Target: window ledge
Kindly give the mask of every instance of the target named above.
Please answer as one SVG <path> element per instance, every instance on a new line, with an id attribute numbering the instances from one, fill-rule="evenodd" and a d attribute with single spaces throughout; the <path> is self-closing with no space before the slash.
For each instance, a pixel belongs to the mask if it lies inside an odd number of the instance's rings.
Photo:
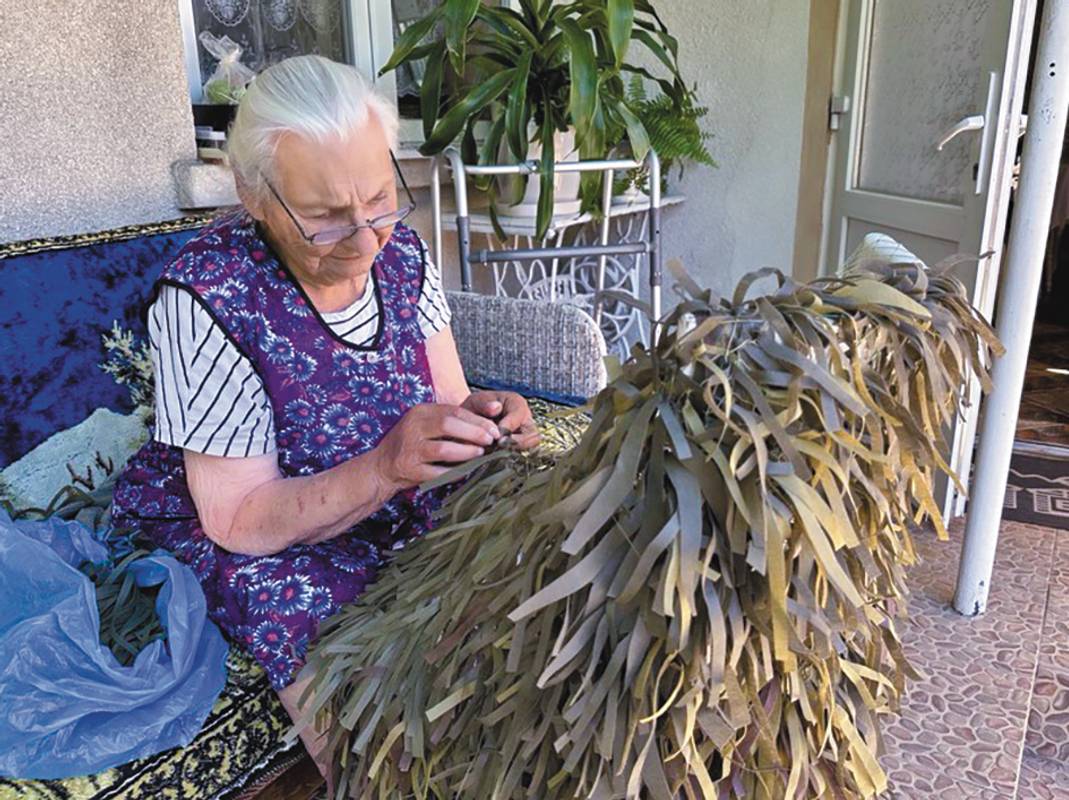
<path id="1" fill-rule="evenodd" d="M 235 205 L 239 202 L 235 187 L 233 175 L 229 167 L 219 162 L 208 162 L 194 159 L 175 162 L 172 169 L 176 187 L 179 209 L 187 210 L 224 207 Z"/>

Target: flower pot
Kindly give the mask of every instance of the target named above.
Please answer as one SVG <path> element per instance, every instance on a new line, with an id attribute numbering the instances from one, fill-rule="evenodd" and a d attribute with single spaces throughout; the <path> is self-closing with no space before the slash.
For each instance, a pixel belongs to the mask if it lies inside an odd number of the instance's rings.
<path id="1" fill-rule="evenodd" d="M 577 214 L 580 209 L 579 191 L 580 185 L 580 173 L 558 173 L 554 174 L 554 215 Z M 498 210 L 499 217 L 531 219 L 536 218 L 540 189 L 540 181 L 537 174 L 528 175 L 526 190 L 521 201 L 514 205 L 501 205 Z M 579 155 L 575 145 L 575 130 L 570 127 L 567 131 L 554 133 L 554 150 L 557 161 L 579 161 Z M 499 197 L 508 199 L 514 196 L 513 189 L 517 181 L 522 180 L 522 176 L 506 176 L 498 180 Z M 541 143 L 532 141 L 528 149 L 528 160 L 538 161 L 541 157 L 542 149 Z M 512 161 L 507 144 L 502 141 L 500 160 L 504 163 Z M 529 130 L 535 131 L 532 125 Z"/>

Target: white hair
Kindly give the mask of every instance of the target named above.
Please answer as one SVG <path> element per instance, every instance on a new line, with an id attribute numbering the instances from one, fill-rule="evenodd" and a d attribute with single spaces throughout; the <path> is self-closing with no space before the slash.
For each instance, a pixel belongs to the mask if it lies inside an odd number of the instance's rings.
<path id="1" fill-rule="evenodd" d="M 256 197 L 263 199 L 267 191 L 265 180 L 274 176 L 274 157 L 279 139 L 288 132 L 320 143 L 332 137 L 343 137 L 366 122 L 372 112 L 382 126 L 391 149 L 396 147 L 399 122 L 395 108 L 373 90 L 369 83 L 355 67 L 314 55 L 303 55 L 286 59 L 266 69 L 254 79 L 240 103 L 227 140 L 227 150 L 231 167 L 239 184 Z"/>

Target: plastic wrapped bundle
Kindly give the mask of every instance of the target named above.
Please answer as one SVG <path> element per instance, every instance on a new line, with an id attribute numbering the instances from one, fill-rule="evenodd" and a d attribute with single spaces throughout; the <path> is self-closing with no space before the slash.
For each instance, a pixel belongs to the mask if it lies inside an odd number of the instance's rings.
<path id="1" fill-rule="evenodd" d="M 362 600 L 328 621 L 309 657 L 311 712 L 328 716 L 339 773 L 338 794 L 383 798 L 718 798 L 873 797 L 887 786 L 877 760 L 880 714 L 895 708 L 911 671 L 897 636 L 908 598 L 903 569 L 914 560 L 910 529 L 930 519 L 945 537 L 931 490 L 937 472 L 945 470 L 943 432 L 958 412 L 972 373 L 987 387 L 989 360 L 999 344 L 947 268 L 868 262 L 847 276 L 800 286 L 768 270 L 745 279 L 729 302 L 677 275 L 689 298 L 668 317 L 656 350 L 637 349 L 592 403 L 590 426 L 577 447 L 560 454 L 494 453 L 466 466 L 471 476 L 446 505 L 442 527 L 400 553 Z M 747 300 L 754 278 L 776 277 L 776 292 Z"/>

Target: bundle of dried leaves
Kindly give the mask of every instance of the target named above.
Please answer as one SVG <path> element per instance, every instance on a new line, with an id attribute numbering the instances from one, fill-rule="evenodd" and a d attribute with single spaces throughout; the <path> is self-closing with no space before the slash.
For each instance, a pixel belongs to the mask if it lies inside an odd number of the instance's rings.
<path id="1" fill-rule="evenodd" d="M 929 519 L 943 532 L 931 491 L 936 472 L 948 468 L 939 451 L 972 373 L 986 386 L 990 355 L 1001 347 L 947 269 L 871 262 L 847 277 L 798 286 L 774 272 L 780 287 L 770 295 L 746 300 L 751 275 L 727 302 L 678 277 L 691 298 L 674 311 L 654 352 L 638 349 L 593 402 L 591 424 L 577 447 L 559 455 L 494 453 L 481 462 L 448 504 L 442 527 L 402 552 L 365 597 L 327 622 L 309 660 L 311 714 L 327 715 L 341 777 L 337 793 L 382 798 L 731 798 L 872 797 L 887 785 L 876 759 L 879 714 L 895 707 L 911 671 L 897 636 L 905 608 L 904 567 L 915 559 L 909 529 Z"/>
<path id="2" fill-rule="evenodd" d="M 11 503 L 0 500 L 1 505 L 13 520 L 44 520 L 52 517 L 80 523 L 91 530 L 108 529 L 107 541 L 109 558 L 102 562 L 81 561 L 77 568 L 91 580 L 95 588 L 100 624 L 100 643 L 111 650 L 121 665 L 132 666 L 141 650 L 153 641 L 166 638 L 166 631 L 156 609 L 160 585 L 139 587 L 130 566 L 133 562 L 150 554 L 156 549 L 153 543 L 124 529 L 110 526 L 110 510 L 116 473 L 115 466 L 98 452 L 93 463 L 86 466 L 81 475 L 68 463 L 72 482 L 59 490 L 45 508 L 16 508 Z"/>

